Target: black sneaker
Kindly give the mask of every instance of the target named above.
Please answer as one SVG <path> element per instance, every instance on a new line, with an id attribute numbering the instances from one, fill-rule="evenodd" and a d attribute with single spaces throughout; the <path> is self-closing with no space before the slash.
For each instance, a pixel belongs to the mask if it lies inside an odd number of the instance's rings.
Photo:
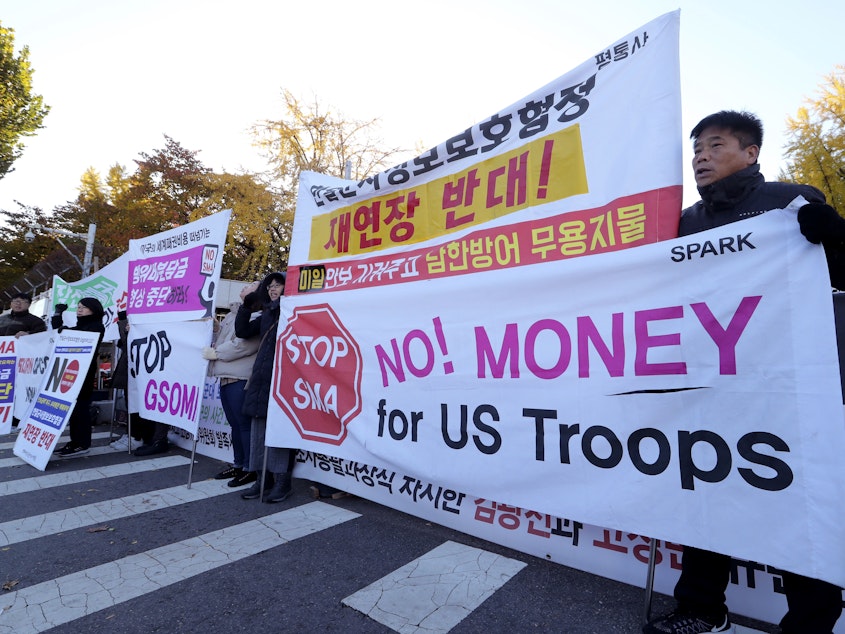
<path id="1" fill-rule="evenodd" d="M 239 467 L 230 466 L 214 476 L 214 479 L 219 480 L 236 478 L 244 471 Z"/>
<path id="2" fill-rule="evenodd" d="M 137 449 L 133 453 L 134 456 L 145 456 L 158 454 L 167 452 L 169 448 L 169 443 L 166 439 L 165 440 L 157 441 L 149 445 L 145 445 Z"/>
<path id="3" fill-rule="evenodd" d="M 257 476 L 256 472 L 242 472 L 238 476 L 234 477 L 231 481 L 227 483 L 227 486 L 234 488 L 244 486 L 251 483 L 255 482 L 257 480 Z"/>
<path id="4" fill-rule="evenodd" d="M 734 633 L 735 629 L 726 614 L 721 621 L 711 621 L 688 613 L 674 612 L 649 623 L 643 628 L 643 634 L 695 634 L 718 633 Z"/>
<path id="5" fill-rule="evenodd" d="M 73 457 L 84 455 L 90 453 L 90 448 L 85 448 L 74 445 L 72 443 L 68 443 L 60 450 L 56 453 L 62 458 Z"/>

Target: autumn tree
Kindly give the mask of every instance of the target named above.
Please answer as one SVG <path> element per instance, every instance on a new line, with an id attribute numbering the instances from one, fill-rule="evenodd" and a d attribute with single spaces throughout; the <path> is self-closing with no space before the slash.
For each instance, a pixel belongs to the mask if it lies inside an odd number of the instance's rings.
<path id="1" fill-rule="evenodd" d="M 404 151 L 400 148 L 385 148 L 383 140 L 376 135 L 378 119 L 359 120 L 347 118 L 320 103 L 315 97 L 311 104 L 304 104 L 288 90 L 283 90 L 284 114 L 280 120 L 266 120 L 252 127 L 255 143 L 271 167 L 266 176 L 281 204 L 283 217 L 292 223 L 296 202 L 299 176 L 302 171 L 310 171 L 359 180 L 390 167 L 390 158 Z M 290 225 L 285 232 L 288 238 L 285 248 L 289 247 Z"/>
<path id="2" fill-rule="evenodd" d="M 145 237 L 226 209 L 232 210 L 222 270 L 223 277 L 238 279 L 255 279 L 286 264 L 290 222 L 274 194 L 250 174 L 214 173 L 199 160 L 197 151 L 188 150 L 166 135 L 164 148 L 140 153 L 133 172 L 118 164 L 113 165 L 104 178 L 92 167 L 82 175 L 78 198 L 54 210 L 65 229 L 76 231 L 92 222 L 98 225 L 95 253 L 104 264 L 126 252 L 129 240 Z"/>
<path id="3" fill-rule="evenodd" d="M 33 92 L 32 81 L 33 70 L 29 61 L 29 50 L 27 46 L 23 47 L 17 56 L 14 47 L 14 29 L 3 27 L 0 22 L 0 179 L 13 170 L 12 165 L 22 154 L 24 147 L 22 138 L 34 135 L 37 130 L 43 127 L 42 123 L 50 108 L 44 104 L 42 96 Z"/>
<path id="4" fill-rule="evenodd" d="M 841 215 L 845 216 L 845 66 L 837 66 L 820 87 L 816 99 L 807 99 L 806 106 L 799 108 L 795 117 L 787 118 L 788 140 L 785 150 L 786 165 L 781 172 L 780 179 L 813 185 L 824 193 L 828 201 Z"/>

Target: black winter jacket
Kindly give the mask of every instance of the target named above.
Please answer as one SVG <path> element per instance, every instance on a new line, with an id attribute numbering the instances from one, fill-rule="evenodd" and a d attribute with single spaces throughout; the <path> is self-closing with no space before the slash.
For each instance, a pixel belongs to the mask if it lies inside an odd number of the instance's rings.
<path id="1" fill-rule="evenodd" d="M 799 195 L 813 203 L 825 203 L 825 196 L 813 186 L 778 182 L 766 182 L 759 170 L 759 165 L 755 164 L 720 180 L 698 189 L 702 199 L 682 212 L 679 228 L 679 236 L 685 236 L 745 219 L 773 209 L 783 209 Z M 845 244 L 840 248 L 826 244 L 825 249 L 832 286 L 841 289 L 845 288 Z M 796 232 L 800 228 L 796 222 Z"/>
<path id="2" fill-rule="evenodd" d="M 239 307 L 235 322 L 235 335 L 243 340 L 261 336 L 261 341 L 253 367 L 252 372 L 245 389 L 243 412 L 246 416 L 264 418 L 267 414 L 275 354 L 276 335 L 280 313 L 279 300 L 270 301 L 266 289 L 266 284 L 262 282 L 259 293 L 264 301 L 261 315 L 251 320 L 252 308 L 246 301 Z"/>
<path id="3" fill-rule="evenodd" d="M 10 311 L 8 314 L 0 316 L 0 336 L 12 336 L 22 331 L 32 334 L 46 331 L 46 325 L 44 321 L 26 310 L 18 312 Z"/>

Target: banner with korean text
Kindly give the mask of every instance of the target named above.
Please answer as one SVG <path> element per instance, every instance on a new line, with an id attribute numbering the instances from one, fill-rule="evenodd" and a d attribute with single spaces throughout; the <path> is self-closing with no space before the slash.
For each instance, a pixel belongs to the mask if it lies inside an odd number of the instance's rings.
<path id="1" fill-rule="evenodd" d="M 17 338 L 15 343 L 16 363 L 14 397 L 14 416 L 21 420 L 26 417 L 38 393 L 47 372 L 56 334 L 56 331 L 47 331 Z"/>
<path id="2" fill-rule="evenodd" d="M 225 210 L 176 228 L 141 239 L 129 240 L 128 287 L 129 294 L 127 312 L 131 323 L 161 323 L 202 319 L 214 316 L 225 242 L 231 210 Z"/>
<path id="3" fill-rule="evenodd" d="M 13 336 L 2 336 L 0 340 L 0 434 L 8 434 L 11 430 L 15 407 L 15 381 L 17 361 L 17 350 L 16 345 L 17 339 Z"/>
<path id="4" fill-rule="evenodd" d="M 676 236 L 681 203 L 682 162 L 678 34 L 678 11 L 664 15 L 598 52 L 592 59 L 505 109 L 410 160 L 357 183 L 307 172 L 301 176 L 289 262 L 286 294 L 360 289 L 526 266 L 617 250 Z"/>
<path id="5" fill-rule="evenodd" d="M 286 298 L 279 333 L 268 443 L 334 455 L 361 463 L 381 465 L 484 498 L 579 521 L 727 553 L 845 585 L 845 546 L 839 536 L 843 518 L 845 432 L 830 288 L 823 249 L 807 242 L 797 229 L 794 210 L 774 212 L 694 236 L 591 257 L 491 272 L 467 285 L 462 277 L 368 289 L 364 310 L 359 292 Z M 782 522 L 784 509 L 802 521 Z M 384 319 L 373 316 L 373 306 L 382 308 Z"/>
<path id="6" fill-rule="evenodd" d="M 35 467 L 43 471 L 77 402 L 77 398 L 97 349 L 100 333 L 83 331 L 65 330 L 54 335 L 55 343 L 48 361 L 48 368 L 38 392 L 26 417 L 20 421 L 20 430 L 13 449 L 14 454 Z"/>
<path id="7" fill-rule="evenodd" d="M 52 309 L 58 304 L 64 304 L 69 307 L 62 315 L 64 325 L 71 327 L 76 325 L 75 313 L 79 300 L 85 297 L 92 297 L 99 300 L 105 310 L 103 319 L 105 330 L 103 341 L 115 341 L 119 339 L 117 324 L 117 313 L 126 309 L 127 297 L 127 276 L 129 255 L 124 254 L 101 269 L 77 282 L 67 282 L 57 275 L 53 277 Z"/>

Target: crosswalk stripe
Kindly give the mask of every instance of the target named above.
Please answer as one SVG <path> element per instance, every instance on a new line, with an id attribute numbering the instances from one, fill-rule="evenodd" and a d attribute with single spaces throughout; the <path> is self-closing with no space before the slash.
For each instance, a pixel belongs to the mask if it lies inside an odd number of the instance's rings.
<path id="1" fill-rule="evenodd" d="M 72 460 L 77 461 L 87 456 L 94 456 L 119 453 L 128 453 L 126 452 L 119 452 L 107 445 L 101 446 L 91 447 L 89 453 L 71 458 L 62 458 L 54 452 L 50 458 L 50 462 L 57 460 Z M 14 455 L 13 457 L 0 459 L 0 468 L 5 467 L 9 467 L 23 465 L 29 463 Z"/>
<path id="2" fill-rule="evenodd" d="M 424 555 L 344 599 L 343 603 L 398 632 L 407 633 L 444 634 L 448 632 L 524 567 L 525 563 L 472 547 L 448 541 Z"/>
<path id="3" fill-rule="evenodd" d="M 184 485 L 104 501 L 53 512 L 0 523 L 0 547 L 95 524 L 99 524 L 142 513 L 209 498 L 232 492 L 225 481 L 209 480 L 192 484 L 190 490 Z"/>
<path id="4" fill-rule="evenodd" d="M 181 456 L 168 456 L 143 460 L 134 460 L 129 462 L 95 468 L 51 474 L 4 482 L 0 482 L 0 497 L 78 483 L 180 466 L 190 465 L 190 458 Z"/>
<path id="5" fill-rule="evenodd" d="M 108 438 L 110 434 L 107 432 L 92 432 L 92 440 L 98 440 Z M 0 443 L 0 450 L 5 449 L 12 449 L 16 441 Z M 61 436 L 58 441 L 60 443 L 68 442 L 70 440 L 69 436 Z M 112 436 L 115 440 L 121 435 L 119 434 Z"/>
<path id="6" fill-rule="evenodd" d="M 359 514 L 320 502 L 311 503 L 134 555 L 3 595 L 0 605 L 0 634 L 27 634 L 44 631 L 192 577 L 196 575 L 356 518 Z"/>

